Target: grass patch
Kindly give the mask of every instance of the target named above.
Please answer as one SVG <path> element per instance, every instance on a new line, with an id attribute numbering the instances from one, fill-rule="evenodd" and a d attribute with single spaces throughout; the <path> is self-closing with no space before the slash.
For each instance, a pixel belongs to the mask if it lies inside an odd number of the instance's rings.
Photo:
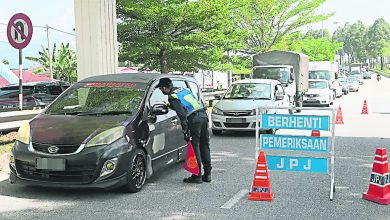
<path id="1" fill-rule="evenodd" d="M 15 143 L 7 143 L 9 144 L 0 145 L 0 155 L 6 153 L 10 152 L 14 144 Z"/>
<path id="2" fill-rule="evenodd" d="M 0 155 L 5 153 L 10 152 L 14 144 L 17 133 L 18 132 L 12 132 L 2 135 L 0 135 Z"/>
<path id="3" fill-rule="evenodd" d="M 375 67 L 374 72 L 379 73 L 385 76 L 390 77 L 390 69 L 386 69 L 386 67 L 384 70 L 380 70 L 380 68 L 376 68 Z"/>

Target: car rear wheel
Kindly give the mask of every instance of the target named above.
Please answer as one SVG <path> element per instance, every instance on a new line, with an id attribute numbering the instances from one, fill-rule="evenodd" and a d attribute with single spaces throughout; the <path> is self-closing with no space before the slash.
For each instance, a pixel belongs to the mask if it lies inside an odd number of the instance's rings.
<path id="1" fill-rule="evenodd" d="M 222 134 L 222 130 L 218 130 L 212 129 L 213 136 L 214 135 L 221 135 Z"/>
<path id="2" fill-rule="evenodd" d="M 141 190 L 145 183 L 146 177 L 146 158 L 145 154 L 140 148 L 134 150 L 131 155 L 130 162 L 128 166 L 127 173 L 127 182 L 125 186 L 125 190 L 128 192 L 133 193 L 137 192 Z"/>

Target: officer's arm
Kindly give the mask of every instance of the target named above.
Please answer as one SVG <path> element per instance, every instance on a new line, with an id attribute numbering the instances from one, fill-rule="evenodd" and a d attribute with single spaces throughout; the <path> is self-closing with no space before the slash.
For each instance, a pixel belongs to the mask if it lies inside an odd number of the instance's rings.
<path id="1" fill-rule="evenodd" d="M 186 113 L 182 105 L 178 99 L 170 98 L 169 99 L 170 107 L 176 112 L 181 122 L 182 127 L 183 131 L 187 131 L 188 127 L 187 116 L 186 118 Z"/>

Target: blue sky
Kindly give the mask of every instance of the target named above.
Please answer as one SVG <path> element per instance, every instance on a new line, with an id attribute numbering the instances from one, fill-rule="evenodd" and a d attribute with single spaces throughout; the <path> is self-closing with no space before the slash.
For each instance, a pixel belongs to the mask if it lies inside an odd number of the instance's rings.
<path id="1" fill-rule="evenodd" d="M 74 0 L 0 0 L 0 23 L 7 23 L 12 16 L 16 13 L 22 12 L 28 15 L 32 21 L 33 25 L 43 26 L 48 25 L 67 32 L 74 33 L 73 29 L 75 25 L 74 16 Z M 361 19 L 366 26 L 372 25 L 377 18 L 382 17 L 390 24 L 390 0 L 327 0 L 319 10 L 325 13 L 330 12 L 335 12 L 335 16 L 323 22 L 323 26 L 333 32 L 337 27 L 342 25 L 346 22 L 354 23 Z M 18 51 L 9 45 L 6 35 L 6 26 L 0 24 L 0 61 L 4 58 L 8 59 L 11 63 L 12 68 L 18 68 Z M 38 56 L 38 52 L 42 45 L 47 45 L 46 34 L 45 30 L 41 28 L 34 28 L 34 33 L 32 41 L 23 51 L 23 56 Z M 75 49 L 75 37 L 52 30 L 51 29 L 50 34 L 51 43 L 69 42 L 72 48 Z M 314 29 L 321 29 L 321 22 L 316 24 L 312 24 L 308 27 L 305 27 L 301 30 Z M 23 62 L 25 67 L 31 67 L 35 65 L 25 60 Z"/>

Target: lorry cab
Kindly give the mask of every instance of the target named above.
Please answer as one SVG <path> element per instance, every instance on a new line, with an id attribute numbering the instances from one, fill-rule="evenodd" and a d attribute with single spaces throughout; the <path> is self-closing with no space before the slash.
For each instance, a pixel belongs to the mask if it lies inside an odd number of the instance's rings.
<path id="1" fill-rule="evenodd" d="M 253 79 L 267 79 L 278 80 L 284 88 L 285 92 L 289 98 L 290 103 L 293 103 L 294 99 L 292 98 L 295 96 L 296 92 L 296 85 L 294 81 L 295 79 L 294 70 L 293 66 L 289 65 L 267 65 L 263 66 L 254 66 L 253 71 L 251 77 Z"/>

